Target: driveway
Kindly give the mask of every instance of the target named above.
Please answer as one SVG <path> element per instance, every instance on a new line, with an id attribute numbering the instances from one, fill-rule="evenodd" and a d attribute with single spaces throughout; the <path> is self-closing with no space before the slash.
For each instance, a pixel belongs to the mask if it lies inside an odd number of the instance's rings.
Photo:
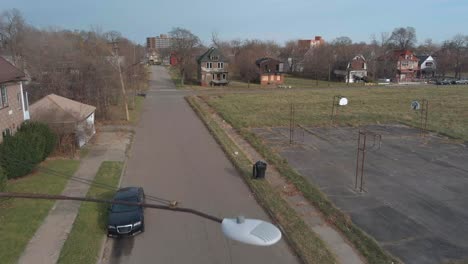
<path id="1" fill-rule="evenodd" d="M 197 209 L 221 217 L 234 217 L 239 215 L 271 221 L 255 200 L 241 177 L 199 119 L 185 101 L 184 92 L 176 90 L 165 68 L 157 66 L 152 68 L 151 86 L 144 104 L 143 114 L 136 130 L 136 134 L 122 186 L 143 186 L 147 194 L 181 202 L 181 206 Z M 259 247 L 244 245 L 223 237 L 219 224 L 187 214 L 153 210 L 147 210 L 145 214 L 146 232 L 130 239 L 108 240 L 104 260 L 109 263 L 220 263 L 299 263 L 284 240 L 271 247 Z"/>

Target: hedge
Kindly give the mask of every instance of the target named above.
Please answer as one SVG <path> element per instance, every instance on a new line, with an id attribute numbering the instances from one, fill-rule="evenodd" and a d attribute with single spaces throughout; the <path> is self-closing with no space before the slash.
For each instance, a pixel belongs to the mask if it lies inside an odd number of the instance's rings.
<path id="1" fill-rule="evenodd" d="M 4 190 L 6 186 L 7 178 L 6 174 L 3 168 L 0 165 L 0 191 L 3 191 Z"/>
<path id="2" fill-rule="evenodd" d="M 53 151 L 57 143 L 57 137 L 46 124 L 34 122 L 26 122 L 18 129 L 17 133 L 4 139 L 4 142 L 0 146 L 0 164 L 5 170 L 8 179 L 20 177 L 25 175 L 31 172 L 37 164 L 46 159 Z"/>

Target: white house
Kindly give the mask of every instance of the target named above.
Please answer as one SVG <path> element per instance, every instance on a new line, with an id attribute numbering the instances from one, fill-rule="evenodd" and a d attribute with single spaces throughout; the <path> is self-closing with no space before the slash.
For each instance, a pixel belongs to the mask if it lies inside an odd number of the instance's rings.
<path id="1" fill-rule="evenodd" d="M 416 56 L 419 60 L 419 72 L 418 74 L 419 78 L 430 78 L 435 76 L 436 70 L 436 63 L 435 59 L 431 56 Z"/>

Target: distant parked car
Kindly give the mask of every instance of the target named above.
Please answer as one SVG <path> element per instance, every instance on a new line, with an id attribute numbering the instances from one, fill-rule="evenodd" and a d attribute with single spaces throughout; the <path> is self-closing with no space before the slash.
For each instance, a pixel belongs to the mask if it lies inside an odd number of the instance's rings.
<path id="1" fill-rule="evenodd" d="M 144 208 L 141 206 L 133 206 L 118 204 L 114 204 L 109 208 L 108 225 L 107 232 L 109 237 L 131 236 L 144 231 L 145 226 L 144 219 Z M 139 187 L 126 187 L 118 190 L 113 199 L 115 201 L 123 201 L 135 203 L 144 203 L 145 199 L 143 188 Z"/>
<path id="2" fill-rule="evenodd" d="M 458 84 L 468 84 L 468 79 L 459 79 L 461 80 L 456 80 L 455 83 Z"/>
<path id="3" fill-rule="evenodd" d="M 451 84 L 451 80 L 447 79 L 442 79 L 444 80 L 437 80 L 436 83 L 438 85 L 449 85 Z"/>

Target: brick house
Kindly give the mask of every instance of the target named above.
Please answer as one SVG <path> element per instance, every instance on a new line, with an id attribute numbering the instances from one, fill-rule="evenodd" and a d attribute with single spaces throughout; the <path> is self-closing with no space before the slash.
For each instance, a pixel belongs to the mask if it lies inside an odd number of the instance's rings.
<path id="1" fill-rule="evenodd" d="M 379 76 L 382 78 L 390 78 L 396 82 L 406 82 L 411 81 L 416 78 L 419 70 L 419 65 L 418 67 L 419 59 L 412 51 L 406 50 L 396 50 L 383 55 L 378 58 L 379 68 L 380 69 Z"/>
<path id="2" fill-rule="evenodd" d="M 258 68 L 259 75 L 258 79 L 261 85 L 278 84 L 284 84 L 284 64 L 276 59 L 268 58 L 262 58 L 255 61 Z"/>
<path id="3" fill-rule="evenodd" d="M 225 85 L 229 84 L 228 73 L 228 64 L 227 60 L 221 53 L 218 49 L 212 47 L 209 49 L 198 58 L 198 80 L 202 86 Z"/>
<path id="4" fill-rule="evenodd" d="M 396 77 L 399 82 L 401 81 L 405 82 L 406 81 L 411 81 L 415 78 L 417 77 L 417 73 L 419 69 L 418 65 L 419 61 L 419 60 L 411 51 L 407 50 L 400 50 L 394 52 L 394 56 L 397 57 L 397 73 Z"/>
<path id="5" fill-rule="evenodd" d="M 346 78 L 346 82 L 353 83 L 364 80 L 367 76 L 367 62 L 363 55 L 356 55 L 347 66 L 347 70 L 349 73 Z"/>
<path id="6" fill-rule="evenodd" d="M 22 82 L 26 80 L 25 74 L 2 57 L 0 57 L 0 130 L 1 134 L 0 138 L 0 142 L 2 142 L 4 137 L 8 136 L 16 132 L 18 128 L 24 121 L 29 119 L 29 107 L 27 93 L 23 91 L 23 84 Z"/>

